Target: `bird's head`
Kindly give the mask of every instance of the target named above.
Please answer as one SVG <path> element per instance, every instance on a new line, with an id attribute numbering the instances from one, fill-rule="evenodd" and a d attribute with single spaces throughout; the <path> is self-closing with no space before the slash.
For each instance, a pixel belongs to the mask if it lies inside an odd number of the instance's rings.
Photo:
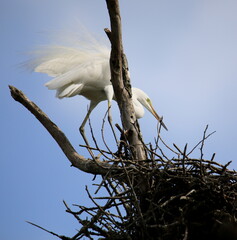
<path id="1" fill-rule="evenodd" d="M 156 112 L 152 104 L 151 100 L 145 92 L 140 89 L 136 88 L 132 88 L 132 96 L 134 107 L 135 113 L 137 118 L 139 118 L 143 117 L 144 113 L 144 109 L 141 107 L 143 106 L 155 117 L 166 130 L 168 130 L 164 123 L 163 124 L 162 118 Z"/>

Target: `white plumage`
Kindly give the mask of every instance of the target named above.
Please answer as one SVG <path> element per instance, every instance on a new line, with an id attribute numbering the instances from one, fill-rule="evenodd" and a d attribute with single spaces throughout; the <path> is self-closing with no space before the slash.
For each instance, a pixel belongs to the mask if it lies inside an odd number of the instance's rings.
<path id="1" fill-rule="evenodd" d="M 100 43 L 93 38 L 89 38 L 84 41 L 79 41 L 77 45 L 72 47 L 57 45 L 48 46 L 35 51 L 35 59 L 31 63 L 35 72 L 45 73 L 55 78 L 45 84 L 50 90 L 56 90 L 56 96 L 59 98 L 72 97 L 80 94 L 90 100 L 90 106 L 87 114 L 80 128 L 81 132 L 82 132 L 91 112 L 99 102 L 106 100 L 108 101 L 108 107 L 110 107 L 112 100 L 115 100 L 113 89 L 110 79 L 110 68 L 109 64 L 110 50 L 106 45 Z M 132 88 L 132 99 L 134 106 L 135 113 L 137 118 L 143 117 L 144 113 L 143 106 L 149 110 L 163 126 L 167 131 L 167 129 L 162 120 L 155 111 L 147 94 L 141 90 L 136 88 Z"/>

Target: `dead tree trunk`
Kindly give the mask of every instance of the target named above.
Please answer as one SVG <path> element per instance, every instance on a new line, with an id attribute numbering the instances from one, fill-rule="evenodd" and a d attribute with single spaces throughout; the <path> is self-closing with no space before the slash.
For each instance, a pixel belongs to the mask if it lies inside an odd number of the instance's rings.
<path id="1" fill-rule="evenodd" d="M 109 13 L 111 25 L 111 32 L 106 31 L 108 35 L 111 42 L 111 53 L 110 62 L 111 76 L 111 80 L 114 90 L 115 96 L 117 100 L 121 115 L 121 119 L 125 134 L 130 146 L 134 160 L 144 160 L 146 157 L 144 146 L 141 139 L 139 129 L 134 110 L 131 97 L 131 88 L 129 82 L 127 71 L 128 68 L 125 60 L 126 58 L 123 51 L 122 37 L 121 16 L 120 18 L 119 1 L 117 0 L 106 0 L 107 5 Z"/>

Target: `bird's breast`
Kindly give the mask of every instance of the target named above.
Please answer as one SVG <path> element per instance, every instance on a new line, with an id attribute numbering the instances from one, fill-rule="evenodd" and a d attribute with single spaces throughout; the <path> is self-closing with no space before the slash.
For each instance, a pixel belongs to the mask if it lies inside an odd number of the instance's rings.
<path id="1" fill-rule="evenodd" d="M 81 95 L 88 99 L 89 100 L 97 102 L 103 101 L 107 100 L 106 93 L 105 95 L 104 88 L 100 88 L 91 86 L 84 86 L 80 94 Z"/>
<path id="2" fill-rule="evenodd" d="M 145 112 L 143 107 L 141 103 L 133 96 L 132 100 L 133 104 L 136 117 L 138 119 L 143 117 Z"/>

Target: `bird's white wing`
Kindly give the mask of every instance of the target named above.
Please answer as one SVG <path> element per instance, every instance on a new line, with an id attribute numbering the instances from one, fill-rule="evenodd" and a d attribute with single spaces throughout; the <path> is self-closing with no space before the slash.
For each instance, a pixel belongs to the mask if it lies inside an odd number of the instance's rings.
<path id="1" fill-rule="evenodd" d="M 61 62 L 56 59 L 52 59 L 50 63 L 46 62 L 39 66 L 44 73 L 46 68 L 42 69 L 44 65 L 47 66 L 49 70 L 49 66 L 55 70 L 55 66 L 58 67 L 60 62 L 65 72 L 60 74 L 50 81 L 45 84 L 49 89 L 53 90 L 57 90 L 56 96 L 60 98 L 67 97 L 71 97 L 81 93 L 82 89 L 83 91 L 85 86 L 87 90 L 88 89 L 96 89 L 99 91 L 105 88 L 106 86 L 111 84 L 110 79 L 110 74 L 109 59 L 104 55 L 98 53 L 91 56 L 86 56 L 82 59 L 81 55 L 77 58 L 76 56 L 73 62 L 69 61 L 62 64 L 62 61 L 65 61 L 63 58 Z M 54 66 L 54 61 L 58 63 Z M 67 71 L 64 69 L 67 68 Z M 69 64 L 69 66 L 66 65 Z"/>
<path id="2" fill-rule="evenodd" d="M 58 76 L 45 84 L 48 88 L 52 90 L 54 89 L 58 89 L 65 86 L 69 84 L 81 84 L 92 87 L 95 87 L 99 89 L 103 88 L 107 85 L 111 84 L 110 81 L 110 72 L 108 59 L 95 59 L 92 61 L 88 61 L 76 66 L 70 70 Z"/>
<path id="3" fill-rule="evenodd" d="M 94 99 L 93 95 L 100 93 L 104 90 L 106 86 L 111 85 L 110 78 L 110 69 L 109 65 L 110 49 L 104 44 L 98 41 L 87 33 L 83 39 L 79 37 L 75 43 L 69 46 L 65 45 L 51 45 L 39 48 L 38 50 L 34 51 L 34 59 L 30 61 L 28 66 L 36 72 L 45 73 L 55 78 L 45 84 L 49 89 L 56 90 L 57 92 L 56 96 L 60 98 L 73 96 L 82 94 L 89 99 Z"/>
<path id="4" fill-rule="evenodd" d="M 35 52 L 35 59 L 31 63 L 33 70 L 37 72 L 45 73 L 55 78 L 45 84 L 50 89 L 57 90 L 57 97 L 61 98 L 74 96 L 80 93 L 84 86 L 101 89 L 110 84 L 110 78 L 109 57 L 110 53 L 109 48 L 104 45 L 87 43 L 84 43 L 76 47 L 56 46 L 49 46 L 42 48 Z"/>
<path id="5" fill-rule="evenodd" d="M 64 86 L 58 89 L 57 90 L 56 97 L 61 98 L 68 97 L 72 97 L 80 93 L 83 87 L 83 84 L 70 84 L 65 86 Z"/>
<path id="6" fill-rule="evenodd" d="M 72 48 L 61 46 L 51 46 L 45 48 L 41 50 L 40 56 L 35 60 L 35 65 L 34 71 L 48 74 L 50 76 L 55 77 L 65 73 L 71 70 L 76 65 L 80 65 L 82 61 L 85 61 L 87 57 L 81 52 L 74 48 Z"/>
<path id="7" fill-rule="evenodd" d="M 89 48 L 83 46 L 79 48 L 74 47 L 56 46 L 50 46 L 44 47 L 34 52 L 35 57 L 31 62 L 32 67 L 35 72 L 39 72 L 48 74 L 49 76 L 56 77 L 68 72 L 74 68 L 79 66 L 89 61 L 89 62 L 93 60 L 109 59 L 109 49 L 104 46 L 98 45 L 96 49 L 91 47 Z"/>

